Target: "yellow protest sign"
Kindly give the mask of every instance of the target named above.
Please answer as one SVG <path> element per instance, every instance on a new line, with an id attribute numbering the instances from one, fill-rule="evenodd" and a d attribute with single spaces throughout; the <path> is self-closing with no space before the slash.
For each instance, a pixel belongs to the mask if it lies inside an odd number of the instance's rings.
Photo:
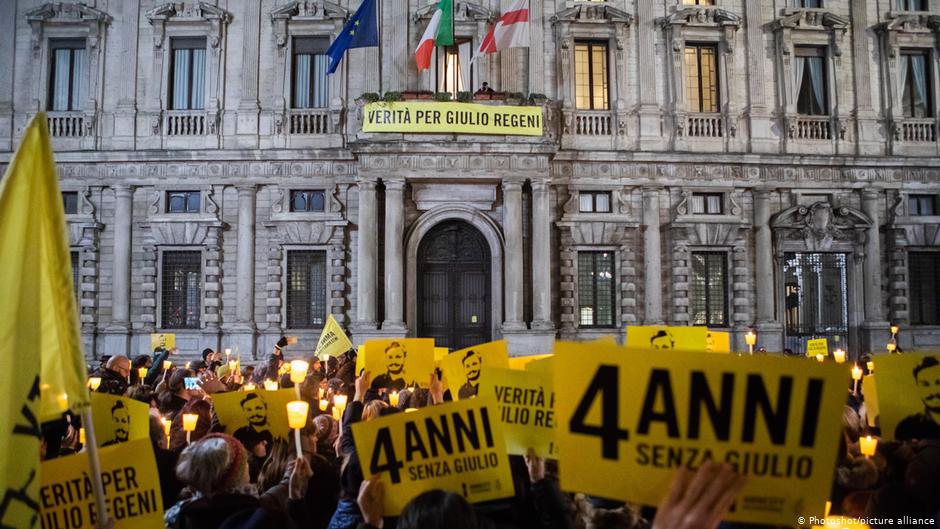
<path id="1" fill-rule="evenodd" d="M 877 406 L 879 413 L 879 420 L 883 438 L 900 440 L 921 439 L 940 437 L 940 353 L 934 354 L 911 354 L 879 356 L 877 360 Z M 867 401 L 870 391 L 867 379 L 863 384 L 863 390 Z"/>
<path id="2" fill-rule="evenodd" d="M 428 490 L 441 489 L 459 494 L 472 503 L 512 497 L 515 493 L 497 406 L 491 398 L 476 398 L 418 409 L 410 413 L 400 413 L 353 424 L 352 431 L 365 479 L 381 472 L 385 491 L 385 516 L 396 516 L 413 497 Z"/>
<path id="3" fill-rule="evenodd" d="M 434 347 L 434 362 L 436 368 L 440 367 L 440 363 L 449 353 L 449 349 L 446 347 Z"/>
<path id="4" fill-rule="evenodd" d="M 176 347 L 175 338 L 175 334 L 171 333 L 150 333 L 151 343 L 151 351 L 159 349 L 164 349 L 171 350 Z"/>
<path id="5" fill-rule="evenodd" d="M 506 440 L 507 452 L 512 455 L 526 455 L 528 448 L 533 448 L 540 457 L 557 458 L 557 446 L 555 442 L 554 403 L 555 394 L 552 382 L 553 373 L 540 371 L 525 371 L 488 367 L 480 377 L 479 398 L 493 397 L 500 410 L 499 419 L 502 424 Z"/>
<path id="6" fill-rule="evenodd" d="M 850 376 L 842 366 L 763 356 L 708 355 L 680 352 L 661 356 L 614 347 L 561 342 L 556 344 L 555 369 L 556 389 L 555 403 L 561 484 L 563 489 L 651 505 L 659 504 L 679 466 L 699 467 L 706 459 L 728 463 L 748 478 L 728 520 L 779 525 L 791 524 L 799 516 L 822 516 L 822 500 L 830 494 L 840 435 L 840 419 Z M 630 480 L 611 480 L 609 476 L 630 476 Z"/>
<path id="7" fill-rule="evenodd" d="M 525 371 L 553 373 L 554 367 L 554 357 L 552 354 L 551 356 L 533 361 L 526 364 Z"/>
<path id="8" fill-rule="evenodd" d="M 527 365 L 532 362 L 546 358 L 551 357 L 553 354 L 534 354 L 536 355 L 513 356 L 508 359 L 508 364 L 510 369 L 525 370 Z"/>
<path id="9" fill-rule="evenodd" d="M 352 348 L 352 344 L 345 332 L 335 319 L 331 313 L 327 318 L 317 344 L 315 355 L 322 358 L 322 355 L 337 356 L 342 354 Z"/>
<path id="10" fill-rule="evenodd" d="M 451 390 L 452 397 L 456 400 L 466 399 L 477 395 L 480 374 L 490 367 L 508 368 L 508 350 L 505 340 L 498 340 L 455 351 L 446 357 L 441 363 L 442 368 Z"/>
<path id="11" fill-rule="evenodd" d="M 627 348 L 648 350 L 653 349 L 702 352 L 707 351 L 707 339 L 708 329 L 700 326 L 627 326 L 626 331 L 626 344 Z"/>
<path id="12" fill-rule="evenodd" d="M 142 439 L 149 439 L 150 424 L 149 405 L 133 399 L 101 393 L 91 393 L 92 408 L 94 425 L 98 446 L 108 446 L 133 440 Z"/>
<path id="13" fill-rule="evenodd" d="M 528 106 L 490 105 L 463 103 L 426 102 L 379 102 L 366 104 L 363 117 L 363 132 L 438 133 L 483 134 L 543 136 L 542 110 L 540 106 Z"/>
<path id="14" fill-rule="evenodd" d="M 430 338 L 396 338 L 369 340 L 364 345 L 363 358 L 363 368 L 372 374 L 372 389 L 386 388 L 390 390 L 400 391 L 407 387 L 418 385 L 423 388 L 427 388 L 434 369 L 434 340 Z"/>
<path id="15" fill-rule="evenodd" d="M 101 474 L 109 517 L 114 520 L 116 529 L 164 529 L 162 497 L 153 450 L 149 439 L 140 439 L 99 449 Z M 87 454 L 79 453 L 42 462 L 40 468 L 40 507 L 41 527 L 48 528 L 93 529 L 96 519 L 95 502 L 89 477 L 89 459 Z"/>
<path id="16" fill-rule="evenodd" d="M 829 353 L 828 346 L 828 340 L 825 338 L 815 339 L 807 340 L 806 347 L 806 355 L 809 357 L 814 357 L 819 354 L 827 357 Z"/>
<path id="17" fill-rule="evenodd" d="M 869 427 L 873 428 L 878 426 L 878 419 L 880 414 L 880 410 L 875 375 L 865 375 L 862 380 L 861 387 L 861 392 L 863 396 L 866 410 L 867 423 Z"/>
<path id="18" fill-rule="evenodd" d="M 708 330 L 706 337 L 706 351 L 712 353 L 731 353 L 730 340 L 730 333 L 726 332 Z"/>
<path id="19" fill-rule="evenodd" d="M 230 392 L 213 394 L 214 407 L 225 433 L 232 435 L 249 448 L 261 440 L 268 441 L 269 447 L 275 438 L 288 439 L 290 432 L 286 408 L 287 403 L 295 399 L 295 392 L 290 388 L 275 391 L 257 390 L 245 392 Z"/>
<path id="20" fill-rule="evenodd" d="M 356 366 L 355 368 L 357 377 L 364 371 L 365 367 L 365 347 L 362 345 L 357 346 Z"/>

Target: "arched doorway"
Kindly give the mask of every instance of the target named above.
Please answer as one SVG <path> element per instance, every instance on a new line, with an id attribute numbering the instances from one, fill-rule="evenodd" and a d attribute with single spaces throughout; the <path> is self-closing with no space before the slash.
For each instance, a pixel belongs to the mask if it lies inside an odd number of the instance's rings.
<path id="1" fill-rule="evenodd" d="M 418 248 L 417 271 L 417 336 L 434 338 L 437 346 L 459 349 L 491 340 L 491 314 L 490 310 L 491 286 L 491 260 L 488 242 L 476 228 L 465 222 L 452 220 L 443 222 L 433 227 L 422 239 Z"/>

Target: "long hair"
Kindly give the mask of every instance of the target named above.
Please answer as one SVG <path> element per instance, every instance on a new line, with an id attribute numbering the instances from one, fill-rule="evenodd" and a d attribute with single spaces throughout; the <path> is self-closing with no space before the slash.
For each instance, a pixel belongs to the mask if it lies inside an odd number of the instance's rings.
<path id="1" fill-rule="evenodd" d="M 478 529 L 479 525 L 473 508 L 464 498 L 457 494 L 440 490 L 433 490 L 421 494 L 414 498 L 405 506 L 398 520 L 397 529 Z"/>

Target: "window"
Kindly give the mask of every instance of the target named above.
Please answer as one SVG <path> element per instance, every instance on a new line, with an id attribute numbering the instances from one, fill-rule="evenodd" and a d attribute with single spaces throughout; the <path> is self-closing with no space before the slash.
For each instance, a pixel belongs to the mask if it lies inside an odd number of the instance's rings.
<path id="1" fill-rule="evenodd" d="M 290 212 L 323 212 L 325 207 L 325 193 L 321 190 L 293 190 L 290 194 Z"/>
<path id="2" fill-rule="evenodd" d="M 326 316 L 326 255 L 325 251 L 289 250 L 287 254 L 287 294 L 286 305 L 287 327 L 304 329 L 320 327 L 324 324 Z"/>
<path id="3" fill-rule="evenodd" d="M 917 325 L 936 325 L 940 324 L 940 283 L 940 253 L 934 252 L 909 252 L 910 308 L 911 323 Z"/>
<path id="4" fill-rule="evenodd" d="M 683 0 L 681 4 L 688 5 L 714 5 L 714 0 Z"/>
<path id="5" fill-rule="evenodd" d="M 329 64 L 329 56 L 325 54 L 329 44 L 329 39 L 325 37 L 299 37 L 294 39 L 293 50 L 293 108 L 299 109 L 328 107 L 329 97 L 327 71 Z"/>
<path id="6" fill-rule="evenodd" d="M 900 11 L 928 11 L 927 0 L 896 0 L 897 9 Z"/>
<path id="7" fill-rule="evenodd" d="M 82 101 L 84 97 L 82 81 L 87 60 L 84 39 L 70 39 L 66 40 L 50 40 L 51 68 L 49 98 L 48 108 L 52 111 L 73 111 L 80 110 Z"/>
<path id="8" fill-rule="evenodd" d="M 166 213 L 200 213 L 200 198 L 201 193 L 198 191 L 168 191 L 166 195 Z"/>
<path id="9" fill-rule="evenodd" d="M 909 210 L 911 216 L 930 216 L 937 215 L 937 197 L 934 195 L 909 195 Z"/>
<path id="10" fill-rule="evenodd" d="M 687 81 L 686 85 L 688 110 L 692 112 L 715 113 L 720 111 L 717 70 L 717 47 L 709 45 L 690 45 L 685 47 L 685 68 Z"/>
<path id="11" fill-rule="evenodd" d="M 915 118 L 932 117 L 931 85 L 928 56 L 926 51 L 903 51 L 900 56 L 899 67 L 899 77 L 902 88 L 900 96 L 904 117 Z"/>
<path id="12" fill-rule="evenodd" d="M 171 40 L 172 54 L 171 60 L 170 91 L 169 101 L 171 102 L 171 109 L 178 110 L 200 110 L 205 108 L 205 86 L 206 42 L 205 38 L 175 38 Z"/>
<path id="13" fill-rule="evenodd" d="M 608 60 L 607 45 L 603 43 L 589 43 L 581 42 L 575 44 L 575 77 L 576 109 L 605 110 L 609 109 L 608 94 Z"/>
<path id="14" fill-rule="evenodd" d="M 61 192 L 62 196 L 64 209 L 64 213 L 67 215 L 74 215 L 78 213 L 78 192 Z"/>
<path id="15" fill-rule="evenodd" d="M 611 210 L 610 204 L 611 196 L 610 192 L 584 191 L 579 191 L 579 208 L 580 212 L 604 213 L 609 213 Z"/>
<path id="16" fill-rule="evenodd" d="M 578 252 L 579 320 L 581 327 L 612 327 L 614 323 L 615 309 L 614 278 L 614 253 L 609 251 Z"/>
<path id="17" fill-rule="evenodd" d="M 693 193 L 692 198 L 692 205 L 691 210 L 692 214 L 719 215 L 723 214 L 723 194 L 719 193 Z"/>
<path id="18" fill-rule="evenodd" d="M 691 261 L 690 305 L 692 325 L 721 326 L 728 326 L 727 262 L 726 252 L 707 252 L 691 252 Z"/>
<path id="19" fill-rule="evenodd" d="M 202 255 L 201 251 L 164 251 L 162 255 L 162 272 L 161 295 L 162 304 L 161 319 L 162 328 L 171 329 L 196 329 L 200 328 L 201 306 L 201 263 Z"/>
<path id="20" fill-rule="evenodd" d="M 794 0 L 794 7 L 803 8 L 823 8 L 823 4 L 822 0 Z"/>
<path id="21" fill-rule="evenodd" d="M 794 63 L 795 85 L 797 89 L 797 113 L 804 115 L 828 115 L 827 79 L 825 59 L 826 55 L 826 49 L 822 47 L 796 47 L 795 52 Z"/>
<path id="22" fill-rule="evenodd" d="M 436 58 L 432 65 L 434 79 L 438 92 L 446 92 L 456 95 L 459 91 L 473 91 L 474 81 L 470 62 L 474 50 L 470 39 L 455 38 L 455 44 L 450 46 L 443 46 L 435 48 L 435 54 Z"/>
<path id="23" fill-rule="evenodd" d="M 81 313 L 80 300 L 80 260 L 79 258 L 80 252 L 76 250 L 71 250 L 70 252 L 73 286 L 74 293 L 76 300 L 79 304 L 77 310 Z"/>

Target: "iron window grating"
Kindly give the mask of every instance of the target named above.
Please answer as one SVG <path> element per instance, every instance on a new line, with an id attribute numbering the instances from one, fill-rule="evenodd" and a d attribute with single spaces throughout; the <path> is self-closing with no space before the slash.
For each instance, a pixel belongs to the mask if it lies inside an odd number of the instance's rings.
<path id="1" fill-rule="evenodd" d="M 202 251 L 163 251 L 162 256 L 161 301 L 161 327 L 168 329 L 199 329 L 201 320 L 202 258 Z"/>
<path id="2" fill-rule="evenodd" d="M 697 251 L 691 253 L 690 304 L 692 325 L 702 325 L 723 327 L 728 325 L 728 261 L 726 251 Z"/>
<path id="3" fill-rule="evenodd" d="M 579 325 L 583 327 L 612 327 L 614 323 L 615 309 L 614 253 L 610 251 L 584 251 L 578 253 Z"/>
<path id="4" fill-rule="evenodd" d="M 940 257 L 940 252 L 922 251 L 911 251 L 908 257 L 909 262 L 910 288 L 909 295 L 911 324 L 918 325 L 940 325 L 940 304 L 937 299 L 940 295 Z"/>
<path id="5" fill-rule="evenodd" d="M 327 294 L 326 252 L 321 250 L 287 250 L 287 280 L 286 313 L 287 327 L 294 329 L 306 329 L 322 327 L 325 322 L 327 310 Z"/>

